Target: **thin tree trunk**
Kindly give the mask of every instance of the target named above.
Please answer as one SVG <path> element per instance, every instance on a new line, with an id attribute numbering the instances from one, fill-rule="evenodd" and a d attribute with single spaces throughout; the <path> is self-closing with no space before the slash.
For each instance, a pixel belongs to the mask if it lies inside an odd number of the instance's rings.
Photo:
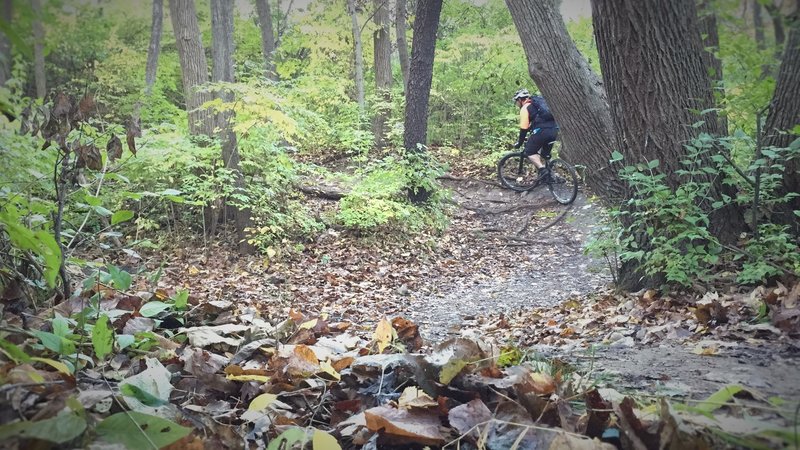
<path id="1" fill-rule="evenodd" d="M 432 80 L 436 41 L 442 4 L 442 0 L 418 0 L 413 28 L 414 36 L 410 64 L 408 88 L 406 95 L 406 102 L 404 136 L 404 147 L 410 151 L 418 151 L 418 144 L 427 145 L 427 131 L 428 105 Z"/>
<path id="2" fill-rule="evenodd" d="M 418 145 L 425 145 L 427 141 L 428 106 L 431 88 L 437 35 L 442 7 L 442 0 L 418 0 L 413 28 L 414 37 L 412 46 L 406 102 L 404 126 L 404 147 L 407 151 L 414 152 L 421 151 Z M 423 203 L 430 198 L 431 193 L 424 189 L 411 190 L 409 192 L 409 199 L 415 203 Z"/>
<path id="3" fill-rule="evenodd" d="M 34 41 L 34 76 L 37 98 L 43 99 L 46 95 L 46 75 L 45 71 L 44 46 L 45 31 L 42 22 L 42 16 L 43 12 L 41 2 L 41 0 L 31 0 L 31 6 L 34 16 L 32 24 Z"/>
<path id="4" fill-rule="evenodd" d="M 702 54 L 704 63 L 707 71 L 711 78 L 715 104 L 719 104 L 718 99 L 724 98 L 723 70 L 721 61 L 717 55 L 719 51 L 719 36 L 717 22 L 717 18 L 712 6 L 712 0 L 700 0 L 699 7 L 699 17 L 698 24 L 701 35 L 704 50 Z M 728 126 L 726 117 L 718 114 L 717 119 L 720 134 L 726 135 Z"/>
<path id="5" fill-rule="evenodd" d="M 407 13 L 406 8 L 406 0 L 396 0 L 395 20 L 396 30 L 396 40 L 402 76 L 403 76 L 404 90 L 407 89 L 409 74 L 409 63 L 408 44 L 406 36 L 406 17 Z"/>
<path id="6" fill-rule="evenodd" d="M 764 27 L 760 3 L 759 0 L 752 0 L 751 3 L 752 10 L 754 29 L 757 46 L 759 50 L 764 50 L 766 46 Z"/>
<path id="7" fill-rule="evenodd" d="M 354 42 L 354 50 L 355 64 L 354 69 L 355 73 L 356 97 L 361 115 L 364 115 L 365 105 L 364 72 L 363 52 L 362 49 L 361 33 L 358 21 L 355 0 L 347 0 L 347 4 L 348 12 L 351 18 L 351 25 Z"/>
<path id="8" fill-rule="evenodd" d="M 234 53 L 233 28 L 233 9 L 234 3 L 227 0 L 211 0 L 212 46 L 212 82 L 234 82 L 233 58 Z M 217 133 L 222 149 L 222 157 L 226 168 L 234 172 L 234 185 L 238 191 L 244 190 L 244 178 L 240 168 L 240 157 L 237 144 L 237 139 L 232 127 L 232 123 L 234 116 L 233 112 L 228 110 L 215 113 L 215 120 Z M 251 226 L 251 217 L 249 209 L 245 207 L 235 207 L 234 211 L 236 228 L 239 239 L 239 249 L 241 253 L 248 254 L 253 253 L 254 247 L 247 242 L 246 229 Z M 223 102 L 233 102 L 232 94 L 223 90 L 219 90 L 218 95 Z"/>
<path id="9" fill-rule="evenodd" d="M 5 85 L 5 84 L 11 76 L 12 62 L 12 52 L 11 43 L 5 33 L 0 32 L 0 86 Z M 2 4 L 0 4 L 0 15 L 1 19 L 7 26 L 11 24 L 13 20 L 13 0 L 2 0 Z"/>
<path id="10" fill-rule="evenodd" d="M 212 137 L 214 126 L 212 112 L 199 106 L 213 99 L 213 94 L 206 92 L 199 92 L 197 88 L 208 82 L 208 65 L 202 44 L 200 31 L 196 13 L 194 0 L 169 0 L 170 14 L 175 35 L 181 70 L 189 122 L 189 130 L 192 135 L 204 134 Z"/>
<path id="11" fill-rule="evenodd" d="M 387 104 L 391 101 L 391 89 L 393 80 L 391 66 L 391 44 L 389 30 L 389 13 L 385 0 L 375 0 L 376 12 L 374 18 L 377 29 L 374 34 L 374 56 L 376 95 L 380 103 Z M 383 148 L 386 142 L 385 138 L 389 109 L 384 106 L 379 106 L 374 117 L 373 132 L 375 139 L 376 148 Z"/>
<path id="12" fill-rule="evenodd" d="M 273 62 L 274 52 L 276 48 L 273 27 L 271 10 L 268 0 L 255 0 L 261 34 L 262 49 L 265 61 L 265 73 L 267 78 L 275 80 L 276 78 L 275 70 Z"/>
<path id="13" fill-rule="evenodd" d="M 163 27 L 163 0 L 153 0 L 152 13 L 152 19 L 151 34 L 146 64 L 145 89 L 145 95 L 149 96 L 152 92 L 153 87 L 156 80 L 158 61 L 161 45 L 161 38 Z"/>
<path id="14" fill-rule="evenodd" d="M 800 122 L 800 24 L 795 22 L 790 28 L 778 75 L 776 87 L 771 103 L 771 107 L 765 122 L 765 137 L 764 142 L 766 146 L 787 147 L 799 137 L 791 132 Z M 800 193 L 800 161 L 796 158 L 782 162 L 785 166 L 782 185 L 776 195 L 783 196 L 792 193 Z M 795 234 L 800 237 L 800 219 L 792 212 L 800 209 L 800 197 L 794 197 L 788 204 L 776 210 L 774 220 L 780 223 L 790 225 Z"/>
<path id="15" fill-rule="evenodd" d="M 611 113 L 601 79 L 591 69 L 585 58 L 581 55 L 570 37 L 554 0 L 506 0 L 526 54 L 530 75 L 548 102 L 560 127 L 563 144 L 561 155 L 565 160 L 586 166 L 585 181 L 603 200 L 614 202 L 627 196 L 625 186 L 617 175 L 617 168 L 612 167 L 609 162 L 614 143 L 613 139 L 614 133 Z"/>
<path id="16" fill-rule="evenodd" d="M 786 37 L 783 20 L 783 16 L 779 8 L 773 2 L 768 2 L 763 5 L 772 19 L 775 42 L 778 49 L 776 51 L 776 57 L 780 59 L 781 53 L 781 46 L 784 44 Z"/>

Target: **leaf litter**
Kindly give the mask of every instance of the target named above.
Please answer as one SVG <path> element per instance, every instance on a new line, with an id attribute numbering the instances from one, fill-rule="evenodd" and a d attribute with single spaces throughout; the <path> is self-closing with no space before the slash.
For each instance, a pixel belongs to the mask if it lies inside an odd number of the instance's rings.
<path id="1" fill-rule="evenodd" d="M 423 340 L 418 324 L 399 313 L 408 311 L 413 299 L 434 293 L 437 285 L 454 286 L 467 280 L 501 278 L 534 264 L 501 238 L 475 238 L 472 232 L 484 217 L 466 214 L 445 237 L 419 236 L 412 242 L 382 242 L 365 246 L 353 237 L 333 231 L 299 253 L 270 263 L 254 258 L 234 258 L 220 248 L 206 255 L 180 251 L 156 287 L 138 280 L 130 294 L 99 288 L 35 315 L 3 314 L 2 367 L 3 416 L 0 437 L 9 448 L 64 446 L 98 448 L 114 443 L 129 448 L 300 448 L 412 448 L 563 449 L 715 448 L 725 446 L 791 446 L 798 398 L 773 398 L 748 385 L 728 384 L 705 398 L 649 396 L 613 380 L 602 380 L 555 356 L 537 359 L 529 349 L 544 348 L 589 351 L 599 344 L 611 349 L 656 346 L 668 341 L 701 358 L 716 358 L 748 348 L 783 355 L 797 354 L 799 285 L 676 295 L 648 291 L 630 294 L 609 292 L 571 298 L 553 305 L 462 317 L 457 336 L 438 343 Z M 94 357 L 75 358 L 64 323 L 48 320 L 56 315 L 69 319 L 82 311 L 92 294 L 100 295 L 99 310 L 108 317 L 108 331 L 86 345 L 95 350 Z M 175 308 L 180 291 L 190 290 L 184 310 Z M 24 325 L 39 335 L 21 332 Z"/>

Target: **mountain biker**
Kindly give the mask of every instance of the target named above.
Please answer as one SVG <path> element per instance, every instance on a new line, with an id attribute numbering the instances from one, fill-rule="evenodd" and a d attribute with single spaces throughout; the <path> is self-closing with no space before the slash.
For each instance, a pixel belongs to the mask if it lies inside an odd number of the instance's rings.
<path id="1" fill-rule="evenodd" d="M 540 96 L 531 96 L 528 90 L 523 88 L 518 90 L 513 97 L 516 106 L 520 108 L 520 128 L 518 140 L 512 147 L 518 149 L 524 144 L 524 153 L 536 167 L 539 174 L 539 179 L 545 179 L 550 174 L 542 158 L 549 159 L 553 144 L 557 138 L 558 126 L 545 100 Z M 524 140 L 530 131 L 530 138 Z"/>

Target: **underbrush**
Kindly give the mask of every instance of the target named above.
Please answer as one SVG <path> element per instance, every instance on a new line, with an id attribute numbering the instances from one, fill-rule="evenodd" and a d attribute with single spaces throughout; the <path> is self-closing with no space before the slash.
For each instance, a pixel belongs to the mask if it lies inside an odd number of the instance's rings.
<path id="1" fill-rule="evenodd" d="M 800 277 L 800 248 L 789 227 L 772 221 L 771 212 L 799 194 L 778 195 L 787 161 L 800 157 L 800 141 L 795 141 L 789 148 L 772 148 L 758 149 L 761 157 L 753 161 L 745 170 L 737 169 L 722 153 L 756 143 L 740 133 L 732 138 L 716 139 L 704 134 L 687 146 L 688 154 L 681 162 L 684 168 L 676 172 L 682 180 L 677 189 L 667 186 L 666 175 L 660 172 L 658 160 L 621 168 L 620 175 L 634 194 L 625 206 L 611 209 L 609 215 L 586 248 L 587 254 L 605 258 L 617 281 L 624 264 L 635 263 L 645 275 L 660 279 L 671 285 L 689 287 L 697 282 L 706 283 L 713 281 L 721 273 L 733 273 L 737 283 L 752 284 L 787 276 Z M 735 245 L 725 244 L 710 230 L 711 215 L 727 208 L 736 208 L 744 212 L 750 231 L 741 235 Z M 714 178 L 724 179 L 723 183 L 734 187 L 735 195 L 712 195 L 712 182 Z M 612 162 L 622 162 L 622 155 L 614 151 Z M 800 218 L 800 211 L 793 212 Z"/>

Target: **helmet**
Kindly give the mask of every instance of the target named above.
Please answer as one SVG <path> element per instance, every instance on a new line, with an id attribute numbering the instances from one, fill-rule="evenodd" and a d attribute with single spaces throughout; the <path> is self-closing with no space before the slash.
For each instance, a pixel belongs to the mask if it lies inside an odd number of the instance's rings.
<path id="1" fill-rule="evenodd" d="M 515 102 L 521 99 L 530 98 L 531 96 L 528 90 L 523 88 L 524 89 L 520 89 L 514 94 L 513 99 Z"/>

